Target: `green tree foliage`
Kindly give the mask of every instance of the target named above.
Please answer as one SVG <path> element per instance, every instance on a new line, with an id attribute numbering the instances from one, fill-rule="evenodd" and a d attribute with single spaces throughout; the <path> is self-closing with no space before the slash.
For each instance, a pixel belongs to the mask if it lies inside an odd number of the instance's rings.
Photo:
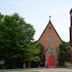
<path id="1" fill-rule="evenodd" d="M 29 44 L 30 44 L 33 39 L 33 34 L 34 36 L 35 31 L 32 25 L 29 24 L 25 22 L 25 20 L 16 13 L 12 15 L 2 15 L 0 12 L 0 59 L 2 59 L 6 61 L 7 62 L 13 61 L 10 63 L 14 62 L 14 64 L 17 60 L 21 60 L 24 59 L 25 53 L 26 53 L 25 50 Z"/>
<path id="2" fill-rule="evenodd" d="M 44 46 L 38 42 L 37 45 L 37 46 L 40 50 L 40 55 L 39 53 L 40 60 L 40 64 L 41 66 L 45 66 L 45 57 L 44 50 Z"/>
<path id="3" fill-rule="evenodd" d="M 33 42 L 27 47 L 25 53 L 26 51 L 25 56 L 25 62 L 28 62 L 28 67 L 31 67 L 31 64 L 32 62 L 40 64 L 41 61 L 42 63 L 42 56 L 43 46 L 40 44 L 36 42 Z"/>
<path id="4" fill-rule="evenodd" d="M 70 55 L 69 48 L 69 44 L 64 42 L 62 42 L 62 44 L 60 46 L 60 50 L 58 59 L 59 61 L 59 65 L 64 65 L 65 62 L 70 61 Z"/>

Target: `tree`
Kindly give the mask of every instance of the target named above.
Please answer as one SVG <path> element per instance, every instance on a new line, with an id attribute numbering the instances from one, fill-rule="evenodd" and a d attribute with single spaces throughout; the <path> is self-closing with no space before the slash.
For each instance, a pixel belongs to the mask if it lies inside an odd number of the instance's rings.
<path id="1" fill-rule="evenodd" d="M 41 67 L 45 66 L 45 56 L 44 51 L 44 47 L 41 43 L 37 42 L 37 48 L 41 49 L 40 50 L 39 59 L 40 57 L 40 66 L 43 66 Z"/>
<path id="2" fill-rule="evenodd" d="M 35 31 L 32 25 L 31 25 L 27 23 L 26 22 L 25 20 L 16 13 L 12 15 L 4 15 L 0 13 L 0 59 L 3 59 L 5 62 L 11 64 L 9 63 L 13 63 L 11 65 L 16 63 L 19 59 L 20 62 L 23 58 L 24 59 L 25 54 L 25 50 L 29 44 L 30 44 L 33 39 L 33 34 L 34 36 Z"/>
<path id="3" fill-rule="evenodd" d="M 25 58 L 25 62 L 29 63 L 28 64 L 28 67 L 32 67 L 31 66 L 32 61 L 34 63 L 38 63 L 39 65 L 41 61 L 42 63 L 42 52 L 43 46 L 37 42 L 32 42 L 26 49 Z"/>
<path id="4" fill-rule="evenodd" d="M 69 44 L 64 42 L 62 42 L 61 46 L 60 44 L 60 48 L 59 52 L 60 50 L 58 58 L 59 62 L 60 67 L 61 66 L 64 66 L 64 63 L 68 61 L 70 61 L 70 57 L 69 48 Z"/>

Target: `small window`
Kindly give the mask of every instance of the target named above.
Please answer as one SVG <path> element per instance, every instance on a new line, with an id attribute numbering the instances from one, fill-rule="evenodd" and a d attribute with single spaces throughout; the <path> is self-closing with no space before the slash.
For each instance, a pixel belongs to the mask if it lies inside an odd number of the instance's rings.
<path id="1" fill-rule="evenodd" d="M 48 37 L 48 41 L 51 42 L 52 40 L 52 36 L 50 34 Z"/>
<path id="2" fill-rule="evenodd" d="M 48 28 L 51 29 L 51 27 Z"/>

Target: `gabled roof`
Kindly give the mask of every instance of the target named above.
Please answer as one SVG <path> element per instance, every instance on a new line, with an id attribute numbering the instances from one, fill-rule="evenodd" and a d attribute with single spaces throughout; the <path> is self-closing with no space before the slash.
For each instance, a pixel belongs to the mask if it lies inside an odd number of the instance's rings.
<path id="1" fill-rule="evenodd" d="M 48 24 L 47 25 L 39 39 L 40 40 L 45 31 L 49 25 L 50 23 L 56 33 L 60 40 L 62 41 L 62 40 L 57 32 L 52 24 L 53 23 L 49 20 Z"/>

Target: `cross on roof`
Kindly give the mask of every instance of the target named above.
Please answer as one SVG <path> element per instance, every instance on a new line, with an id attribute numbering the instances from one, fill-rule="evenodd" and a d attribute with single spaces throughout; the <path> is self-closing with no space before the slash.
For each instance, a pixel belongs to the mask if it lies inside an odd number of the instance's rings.
<path id="1" fill-rule="evenodd" d="M 49 21 L 51 21 L 51 16 L 49 16 Z"/>

